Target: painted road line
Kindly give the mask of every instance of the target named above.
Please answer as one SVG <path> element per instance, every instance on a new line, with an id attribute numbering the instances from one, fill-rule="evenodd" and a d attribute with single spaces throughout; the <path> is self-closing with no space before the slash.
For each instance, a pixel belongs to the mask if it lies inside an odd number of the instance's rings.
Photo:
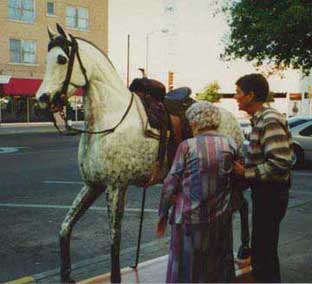
<path id="1" fill-rule="evenodd" d="M 0 154 L 9 154 L 18 152 L 20 149 L 24 149 L 28 147 L 0 147 Z"/>
<path id="2" fill-rule="evenodd" d="M 85 182 L 73 181 L 45 181 L 41 183 L 48 184 L 78 184 L 83 185 L 84 183 Z"/>
<path id="3" fill-rule="evenodd" d="M 79 184 L 83 185 L 85 183 L 81 181 L 64 181 L 50 180 L 46 180 L 48 181 L 44 181 L 41 183 L 48 184 Z M 153 185 L 154 189 L 155 187 L 157 188 L 161 188 L 162 186 L 162 184 L 157 184 Z M 129 185 L 132 186 L 134 185 Z"/>
<path id="4" fill-rule="evenodd" d="M 4 283 L 6 284 L 19 284 L 34 283 L 35 281 L 35 279 L 31 276 L 27 276 L 14 280 Z"/>
<path id="5" fill-rule="evenodd" d="M 293 172 L 293 175 L 296 176 L 312 176 L 312 172 L 310 171 L 301 171 L 299 172 Z"/>
<path id="6" fill-rule="evenodd" d="M 72 206 L 54 205 L 34 204 L 24 204 L 6 203 L 0 203 L 0 208 L 27 208 L 46 209 L 70 209 L 71 207 Z M 93 206 L 88 209 L 102 211 L 106 211 L 107 209 L 108 208 L 104 207 Z M 125 211 L 128 212 L 141 212 L 141 209 L 139 208 L 126 208 Z M 153 209 L 145 208 L 143 212 L 158 213 L 158 211 L 157 209 Z"/>
<path id="7" fill-rule="evenodd" d="M 35 154 L 39 154 L 43 155 L 49 153 L 56 153 L 65 152 L 69 152 L 74 150 L 75 152 L 77 151 L 77 147 L 69 147 L 67 148 L 50 150 L 38 151 L 31 151 L 19 152 L 15 152 L 14 155 L 26 155 Z M 5 153 L 0 153 L 0 154 L 4 154 Z M 11 153 L 7 153 L 5 154 L 9 154 Z M 76 158 L 75 159 L 76 161 Z"/>
<path id="8" fill-rule="evenodd" d="M 288 191 L 293 194 L 297 194 L 295 193 L 301 194 L 305 194 L 312 195 L 312 190 L 310 191 L 309 191 L 295 190 L 297 189 L 293 190 Z"/>

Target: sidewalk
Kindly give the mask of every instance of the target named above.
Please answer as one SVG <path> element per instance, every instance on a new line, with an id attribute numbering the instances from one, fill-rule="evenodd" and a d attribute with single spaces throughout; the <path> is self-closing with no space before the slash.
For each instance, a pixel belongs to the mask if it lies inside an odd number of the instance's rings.
<path id="1" fill-rule="evenodd" d="M 54 132 L 57 133 L 57 129 L 54 126 L 52 122 L 32 122 L 30 123 L 0 123 L 0 135 L 18 134 L 27 133 L 50 133 Z M 73 127 L 77 127 L 82 128 L 83 126 L 84 121 L 73 121 Z M 60 125 L 63 129 L 65 127 L 60 124 Z"/>

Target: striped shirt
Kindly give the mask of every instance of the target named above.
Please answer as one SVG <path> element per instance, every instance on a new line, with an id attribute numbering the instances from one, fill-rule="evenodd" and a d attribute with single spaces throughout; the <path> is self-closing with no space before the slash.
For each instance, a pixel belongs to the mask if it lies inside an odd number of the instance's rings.
<path id="1" fill-rule="evenodd" d="M 183 141 L 179 146 L 171 169 L 164 181 L 159 209 L 159 217 L 166 217 L 172 204 L 172 197 L 175 197 L 175 202 L 170 219 L 170 224 L 189 224 L 210 223 L 214 221 L 217 217 L 228 209 L 231 194 L 230 179 L 233 167 L 233 161 L 236 157 L 238 152 L 237 147 L 233 139 L 213 131 L 210 131 L 205 133 Z"/>
<path id="2" fill-rule="evenodd" d="M 290 176 L 290 171 L 293 164 L 293 155 L 291 134 L 289 133 L 287 122 L 283 115 L 276 111 L 275 109 L 263 107 L 262 109 L 255 113 L 251 121 L 253 127 L 250 136 L 250 143 L 247 153 L 247 157 L 245 175 L 246 178 L 256 181 L 267 181 L 287 182 Z"/>

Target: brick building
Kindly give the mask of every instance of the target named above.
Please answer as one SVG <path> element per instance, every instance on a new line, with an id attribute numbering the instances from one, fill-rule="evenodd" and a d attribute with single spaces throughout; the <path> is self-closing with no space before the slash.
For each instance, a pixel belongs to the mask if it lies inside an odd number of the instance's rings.
<path id="1" fill-rule="evenodd" d="M 33 112 L 33 107 L 35 103 L 33 97 L 39 87 L 45 71 L 45 60 L 49 38 L 47 31 L 48 26 L 55 30 L 55 24 L 58 23 L 62 25 L 66 31 L 74 35 L 87 39 L 95 44 L 107 54 L 108 48 L 108 0 L 64 0 L 60 1 L 56 0 L 0 0 L 0 25 L 1 29 L 0 46 L 0 122 L 10 122 L 17 121 L 24 122 L 41 120 Z"/>

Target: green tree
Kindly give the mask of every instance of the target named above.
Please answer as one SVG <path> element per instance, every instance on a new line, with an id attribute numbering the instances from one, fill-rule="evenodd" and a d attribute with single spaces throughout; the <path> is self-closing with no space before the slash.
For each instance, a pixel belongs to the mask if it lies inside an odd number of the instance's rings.
<path id="1" fill-rule="evenodd" d="M 202 92 L 196 94 L 196 99 L 200 100 L 204 100 L 208 101 L 212 103 L 217 102 L 221 99 L 222 95 L 222 94 L 219 93 L 220 87 L 217 81 L 213 81 L 213 82 L 207 85 Z"/>
<path id="2" fill-rule="evenodd" d="M 255 62 L 258 67 L 264 64 L 272 64 L 272 72 L 290 67 L 297 69 L 301 69 L 308 76 L 312 67 L 312 4 L 311 0 L 239 0 L 234 1 L 226 0 L 223 3 L 222 9 L 226 16 L 230 29 L 229 37 L 225 41 L 226 46 L 222 57 L 228 60 L 232 59 L 241 58 Z"/>

